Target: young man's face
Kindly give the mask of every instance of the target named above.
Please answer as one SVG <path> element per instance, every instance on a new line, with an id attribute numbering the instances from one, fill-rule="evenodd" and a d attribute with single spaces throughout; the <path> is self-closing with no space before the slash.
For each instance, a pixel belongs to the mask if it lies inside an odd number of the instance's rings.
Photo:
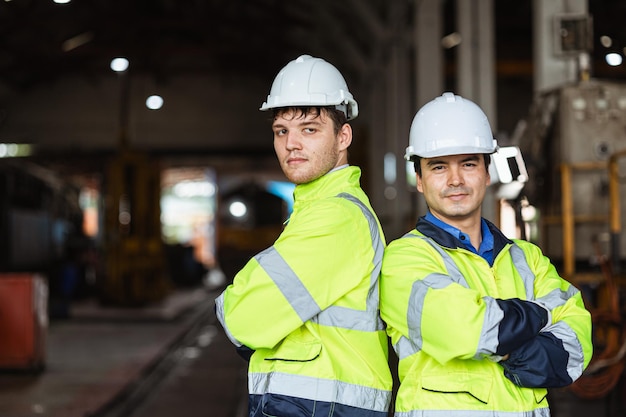
<path id="1" fill-rule="evenodd" d="M 350 125 L 344 124 L 335 136 L 333 121 L 327 116 L 326 111 L 322 109 L 319 115 L 313 111 L 305 114 L 297 110 L 289 109 L 277 114 L 271 127 L 274 133 L 274 148 L 283 172 L 290 181 L 296 184 L 308 183 L 322 176 L 337 166 L 347 163 L 347 149 L 352 139 L 352 131 Z"/>
<path id="2" fill-rule="evenodd" d="M 479 220 L 481 215 L 481 206 L 487 187 L 490 183 L 490 177 L 484 162 L 484 154 L 466 154 L 420 159 L 422 175 L 417 177 L 417 189 L 423 194 L 432 214 L 444 222 L 457 227 L 464 224 L 466 220 Z"/>

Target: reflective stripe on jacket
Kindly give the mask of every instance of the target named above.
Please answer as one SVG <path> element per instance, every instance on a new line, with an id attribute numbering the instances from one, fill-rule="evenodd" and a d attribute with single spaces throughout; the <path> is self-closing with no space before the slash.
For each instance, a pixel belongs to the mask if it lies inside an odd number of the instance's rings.
<path id="1" fill-rule="evenodd" d="M 379 294 L 378 281 L 385 243 L 383 232 L 365 194 L 359 186 L 360 168 L 347 167 L 328 174 L 310 183 L 297 186 L 294 192 L 295 199 L 293 212 L 283 232 L 273 245 L 250 260 L 216 301 L 217 315 L 231 341 L 238 346 L 244 345 L 254 350 L 249 366 L 248 384 L 250 395 L 278 394 L 295 398 L 344 404 L 355 408 L 355 415 L 362 415 L 362 409 L 386 413 L 390 404 L 392 380 L 388 365 L 387 338 L 378 308 Z"/>
<path id="2" fill-rule="evenodd" d="M 592 356 L 590 313 L 585 309 L 579 290 L 560 277 L 554 267 L 537 246 L 525 241 L 509 240 L 489 222 L 495 241 L 493 267 L 481 257 L 465 248 L 448 233 L 421 219 L 416 229 L 389 244 L 385 252 L 381 277 L 381 313 L 399 358 L 398 373 L 401 381 L 395 407 L 397 417 L 464 416 L 543 417 L 550 415 L 546 397 L 547 387 L 567 385 L 579 377 Z M 550 323 L 539 321 L 540 313 L 552 318 Z M 511 358 L 499 363 L 502 356 L 508 353 Z"/>

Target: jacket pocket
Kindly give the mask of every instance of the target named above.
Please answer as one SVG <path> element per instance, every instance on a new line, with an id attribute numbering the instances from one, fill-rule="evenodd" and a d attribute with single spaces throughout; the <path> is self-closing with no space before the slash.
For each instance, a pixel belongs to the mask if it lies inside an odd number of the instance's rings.
<path id="1" fill-rule="evenodd" d="M 480 374 L 474 375 L 467 373 L 456 373 L 444 373 L 440 375 L 423 375 L 421 379 L 422 381 L 422 389 L 427 391 L 451 394 L 461 394 L 468 395 L 485 404 L 488 403 L 491 395 L 493 379 Z"/>
<path id="2" fill-rule="evenodd" d="M 305 362 L 315 360 L 320 354 L 322 349 L 322 345 L 321 341 L 306 329 L 302 329 L 291 334 L 280 343 L 264 360 L 285 361 L 290 361 Z"/>

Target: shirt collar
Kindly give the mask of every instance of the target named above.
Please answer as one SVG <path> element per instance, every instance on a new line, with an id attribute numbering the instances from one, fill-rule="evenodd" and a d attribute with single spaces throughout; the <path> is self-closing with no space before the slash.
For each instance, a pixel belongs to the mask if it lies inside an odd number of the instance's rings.
<path id="1" fill-rule="evenodd" d="M 494 237 L 485 220 L 481 218 L 481 228 L 482 240 L 478 252 L 471 244 L 469 235 L 463 232 L 459 229 L 444 222 L 433 215 L 432 213 L 428 212 L 425 217 L 426 220 L 450 234 L 460 241 L 465 248 L 484 257 L 489 260 L 489 252 L 493 253 L 494 245 Z"/>

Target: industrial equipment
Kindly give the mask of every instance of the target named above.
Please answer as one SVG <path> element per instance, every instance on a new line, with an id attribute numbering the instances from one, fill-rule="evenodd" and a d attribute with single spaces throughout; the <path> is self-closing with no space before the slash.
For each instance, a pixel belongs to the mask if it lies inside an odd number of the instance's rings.
<path id="1" fill-rule="evenodd" d="M 536 99 L 529 116 L 526 136 L 519 142 L 527 162 L 530 178 L 525 191 L 531 201 L 541 210 L 543 230 L 541 245 L 544 250 L 554 261 L 563 263 L 563 272 L 568 279 L 580 282 L 601 279 L 601 274 L 597 273 L 599 262 L 593 242 L 599 242 L 601 250 L 615 261 L 626 259 L 626 235 L 621 235 L 617 243 L 610 245 L 610 209 L 619 202 L 611 200 L 610 191 L 611 176 L 616 177 L 619 189 L 619 177 L 625 175 L 626 161 L 616 160 L 617 164 L 612 174 L 609 169 L 610 161 L 622 151 L 626 151 L 626 84 L 591 80 L 565 86 L 543 94 Z M 619 215 L 623 217 L 625 208 L 623 204 Z M 592 268 L 597 272 L 591 275 L 586 273 Z M 616 192 L 615 198 L 624 193 Z"/>
<path id="2" fill-rule="evenodd" d="M 43 275 L 30 273 L 0 273 L 0 334 L 2 338 L 0 345 L 0 369 L 15 370 L 40 371 L 44 369 L 46 358 L 46 338 L 48 326 L 48 314 L 47 310 L 48 290 L 47 281 Z"/>
<path id="3" fill-rule="evenodd" d="M 557 266 L 561 274 L 580 289 L 591 312 L 594 325 L 594 356 L 586 372 L 571 388 L 579 397 L 592 399 L 604 397 L 614 388 L 622 376 L 626 354 L 626 327 L 624 323 L 624 310 L 621 304 L 624 281 L 622 265 L 626 259 L 626 236 L 621 227 L 626 210 L 625 197 L 626 157 L 626 84 L 592 79 L 566 85 L 539 95 L 533 105 L 527 121 L 528 128 L 519 142 L 528 165 L 529 179 L 524 193 L 540 212 L 540 245 Z"/>
<path id="4" fill-rule="evenodd" d="M 138 306 L 148 303 L 162 300 L 171 288 L 167 275 L 161 234 L 160 213 L 160 168 L 146 154 L 123 149 L 110 161 L 105 186 L 105 240 L 106 270 L 101 290 L 103 302 L 121 305 Z"/>
<path id="5" fill-rule="evenodd" d="M 219 264 L 229 282 L 250 258 L 259 252 L 271 246 L 283 230 L 283 224 L 287 216 L 287 203 L 281 198 L 271 193 L 257 183 L 249 182 L 236 187 L 221 195 L 218 213 L 217 238 L 217 256 Z"/>

